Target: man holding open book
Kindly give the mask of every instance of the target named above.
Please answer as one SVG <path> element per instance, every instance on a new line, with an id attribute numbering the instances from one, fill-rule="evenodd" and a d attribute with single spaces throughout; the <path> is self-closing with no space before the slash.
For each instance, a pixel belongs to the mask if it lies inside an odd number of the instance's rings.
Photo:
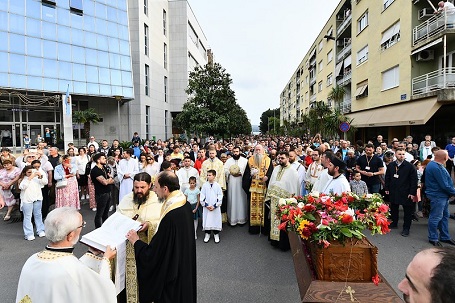
<path id="1" fill-rule="evenodd" d="M 142 172 L 134 175 L 133 191 L 125 196 L 121 200 L 117 209 L 118 212 L 128 217 L 136 220 L 142 224 L 142 228 L 138 231 L 139 239 L 149 244 L 154 235 L 159 222 L 160 216 L 161 205 L 158 200 L 156 193 L 151 190 L 152 184 L 151 176 L 146 172 Z M 126 292 L 119 293 L 119 302 L 135 303 L 139 302 L 136 262 L 134 252 L 134 247 L 129 243 L 127 243 L 126 250 Z"/>
<path id="2" fill-rule="evenodd" d="M 171 303 L 189 303 L 197 301 L 196 284 L 196 248 L 194 234 L 193 216 L 190 204 L 186 202 L 186 198 L 180 190 L 178 177 L 173 172 L 162 172 L 155 178 L 154 190 L 162 203 L 161 214 L 161 219 L 156 232 L 149 244 L 142 242 L 134 229 L 129 231 L 126 236 L 134 247 L 136 260 L 139 289 L 139 301 L 146 303 L 150 302 L 161 303 L 167 302 Z"/>

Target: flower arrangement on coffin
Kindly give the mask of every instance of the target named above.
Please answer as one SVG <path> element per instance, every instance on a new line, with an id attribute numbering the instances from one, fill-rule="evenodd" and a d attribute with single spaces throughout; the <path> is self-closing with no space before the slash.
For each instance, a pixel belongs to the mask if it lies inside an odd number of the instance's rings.
<path id="1" fill-rule="evenodd" d="M 292 231 L 297 233 L 302 239 L 313 241 L 326 249 L 333 240 L 344 244 L 347 239 L 354 238 L 362 239 L 364 236 L 363 231 L 367 229 L 370 230 L 372 235 L 377 234 L 385 234 L 389 232 L 389 223 L 387 219 L 389 215 L 389 207 L 383 202 L 382 197 L 378 194 L 370 194 L 360 197 L 350 192 L 339 195 L 327 195 L 314 192 L 308 195 L 279 200 L 279 207 L 277 214 L 281 221 L 279 229 L 285 231 Z"/>

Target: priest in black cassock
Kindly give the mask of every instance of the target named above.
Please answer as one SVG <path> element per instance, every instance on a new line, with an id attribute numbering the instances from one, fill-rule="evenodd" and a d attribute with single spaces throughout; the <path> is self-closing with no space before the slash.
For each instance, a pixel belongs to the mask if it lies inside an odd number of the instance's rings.
<path id="1" fill-rule="evenodd" d="M 194 234 L 193 216 L 190 204 L 186 202 L 186 198 L 180 190 L 178 177 L 172 172 L 165 171 L 159 174 L 155 180 L 154 190 L 163 203 L 161 211 L 161 220 L 158 226 L 157 231 L 149 244 L 141 241 L 134 230 L 129 231 L 126 237 L 134 245 L 139 289 L 139 299 L 141 303 L 192 303 L 197 301 L 196 287 L 196 248 Z"/>

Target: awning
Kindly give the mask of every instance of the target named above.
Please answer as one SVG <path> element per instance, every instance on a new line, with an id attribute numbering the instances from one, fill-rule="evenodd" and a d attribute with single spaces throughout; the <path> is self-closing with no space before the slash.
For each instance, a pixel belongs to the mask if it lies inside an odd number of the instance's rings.
<path id="1" fill-rule="evenodd" d="M 339 76 L 340 73 L 342 69 L 343 65 L 343 61 L 342 61 L 338 63 L 335 68 L 335 77 Z"/>
<path id="2" fill-rule="evenodd" d="M 437 97 L 435 97 L 417 101 L 411 101 L 372 109 L 359 112 L 354 112 L 347 115 L 349 118 L 353 119 L 352 125 L 356 127 L 371 127 L 392 126 L 415 125 L 423 125 L 432 117 L 441 106 L 441 104 L 437 102 Z"/>
<path id="3" fill-rule="evenodd" d="M 310 54 L 308 58 L 311 59 L 316 53 L 316 48 L 314 48 L 312 52 Z"/>
<path id="4" fill-rule="evenodd" d="M 350 54 L 349 56 L 344 59 L 344 67 L 347 67 L 351 65 L 351 58 L 352 58 Z"/>
<path id="5" fill-rule="evenodd" d="M 363 85 L 358 87 L 355 92 L 354 97 L 356 97 L 362 95 L 367 87 L 368 87 L 368 83 L 367 83 Z"/>
<path id="6" fill-rule="evenodd" d="M 380 44 L 382 44 L 391 39 L 392 37 L 400 32 L 400 21 L 399 21 L 387 29 L 383 34 Z"/>
<path id="7" fill-rule="evenodd" d="M 420 52 L 437 44 L 441 42 L 442 42 L 442 38 L 440 38 L 436 40 L 417 49 L 413 51 L 412 51 L 411 55 L 413 55 Z"/>

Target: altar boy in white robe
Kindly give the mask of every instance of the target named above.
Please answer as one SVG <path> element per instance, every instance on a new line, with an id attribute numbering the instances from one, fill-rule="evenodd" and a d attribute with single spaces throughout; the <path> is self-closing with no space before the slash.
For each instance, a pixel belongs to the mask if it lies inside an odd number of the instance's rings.
<path id="1" fill-rule="evenodd" d="M 222 229 L 222 222 L 221 209 L 223 194 L 221 186 L 215 181 L 216 175 L 216 170 L 207 170 L 207 182 L 203 184 L 200 194 L 200 202 L 203 208 L 203 216 L 202 225 L 205 232 L 205 236 L 204 241 L 205 243 L 209 242 L 212 230 L 214 234 L 214 239 L 215 243 L 220 243 L 219 233 Z"/>
<path id="2" fill-rule="evenodd" d="M 133 149 L 125 149 L 123 153 L 123 159 L 119 161 L 117 169 L 118 178 L 120 182 L 119 195 L 119 200 L 117 201 L 122 201 L 123 197 L 128 194 L 132 192 L 134 180 L 134 176 L 139 172 L 138 160 L 132 157 L 133 153 Z"/>

